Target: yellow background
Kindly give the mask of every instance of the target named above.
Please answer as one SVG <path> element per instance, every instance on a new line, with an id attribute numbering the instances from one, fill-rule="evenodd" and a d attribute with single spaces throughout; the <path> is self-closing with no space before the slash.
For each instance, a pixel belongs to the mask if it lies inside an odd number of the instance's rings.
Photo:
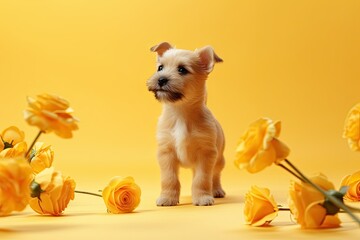
<path id="1" fill-rule="evenodd" d="M 169 41 L 178 48 L 193 49 L 212 44 L 218 55 L 224 59 L 224 63 L 216 65 L 208 80 L 208 105 L 221 123 L 225 132 L 227 145 L 225 153 L 227 164 L 223 175 L 224 187 L 233 198 L 242 200 L 245 190 L 254 183 L 280 192 L 287 191 L 291 176 L 274 166 L 254 175 L 236 169 L 233 164 L 234 152 L 239 138 L 251 122 L 263 116 L 282 121 L 281 138 L 291 149 L 290 159 L 307 174 L 323 171 L 338 187 L 342 177 L 359 169 L 360 153 L 351 152 L 342 136 L 343 125 L 347 113 L 352 106 L 360 101 L 360 1 L 272 1 L 228 0 L 222 1 L 158 0 L 154 1 L 70 0 L 36 0 L 22 1 L 0 0 L 0 129 L 15 125 L 25 131 L 28 143 L 37 133 L 36 128 L 26 125 L 21 113 L 26 106 L 26 96 L 34 96 L 44 92 L 60 95 L 69 100 L 76 116 L 81 120 L 79 129 L 70 140 L 61 139 L 52 134 L 43 135 L 40 140 L 53 145 L 55 152 L 55 167 L 76 179 L 78 188 L 85 190 L 100 189 L 115 175 L 132 175 L 143 189 L 142 210 L 164 211 L 154 207 L 156 196 L 159 192 L 159 172 L 156 160 L 155 129 L 161 106 L 147 90 L 145 83 L 155 70 L 155 54 L 148 49 L 161 41 Z M 181 174 L 184 201 L 189 203 L 191 173 L 185 169 Z M 241 220 L 240 207 L 231 209 L 238 214 Z"/>

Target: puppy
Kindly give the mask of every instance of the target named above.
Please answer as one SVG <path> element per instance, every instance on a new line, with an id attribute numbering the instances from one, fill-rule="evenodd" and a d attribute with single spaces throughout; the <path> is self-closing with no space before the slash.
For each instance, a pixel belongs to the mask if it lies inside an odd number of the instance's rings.
<path id="1" fill-rule="evenodd" d="M 213 69 L 215 63 L 223 61 L 216 55 L 212 47 L 208 46 L 194 51 L 175 49 L 166 41 L 151 48 L 152 51 L 157 53 L 157 72 L 147 80 L 148 90 L 154 93 L 156 99 L 163 103 L 163 110 L 158 122 L 157 136 L 158 146 L 158 160 L 161 171 L 161 193 L 157 201 L 157 206 L 173 206 L 179 204 L 180 186 L 178 175 L 180 166 L 193 169 L 192 198 L 193 205 L 206 206 L 214 204 L 214 198 L 221 198 L 225 196 L 220 180 L 220 176 L 225 163 L 223 155 L 224 147 L 224 135 L 221 127 L 206 105 L 206 80 L 209 74 Z"/>

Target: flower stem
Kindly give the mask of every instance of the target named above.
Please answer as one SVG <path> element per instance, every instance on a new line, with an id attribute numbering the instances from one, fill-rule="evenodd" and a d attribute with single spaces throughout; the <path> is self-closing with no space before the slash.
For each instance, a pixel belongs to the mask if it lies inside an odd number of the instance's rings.
<path id="1" fill-rule="evenodd" d="M 94 193 L 83 191 L 78 191 L 76 190 L 73 192 L 78 193 L 85 194 L 95 196 L 102 197 L 102 195 Z"/>
<path id="2" fill-rule="evenodd" d="M 350 207 L 347 205 L 348 208 L 353 212 L 355 212 L 360 213 L 360 209 L 356 208 Z M 346 211 L 342 210 L 338 211 L 341 213 L 348 213 Z"/>
<path id="3" fill-rule="evenodd" d="M 345 211 L 360 225 L 360 220 L 356 215 L 352 213 L 351 209 L 346 206 L 345 204 L 335 197 L 329 194 L 324 190 L 314 183 L 309 179 L 297 168 L 288 160 L 286 158 L 284 161 L 302 178 L 305 182 L 309 184 L 314 188 L 325 196 L 330 201 L 337 207 L 344 210 Z"/>
<path id="4" fill-rule="evenodd" d="M 280 207 L 277 209 L 280 211 L 290 211 L 290 208 Z"/>
<path id="5" fill-rule="evenodd" d="M 26 159 L 29 155 L 33 147 L 39 138 L 42 133 L 44 133 L 44 131 L 40 130 L 30 146 L 27 151 L 25 155 L 25 157 Z M 30 163 L 30 158 L 29 161 Z"/>
<path id="6" fill-rule="evenodd" d="M 282 205 L 278 205 L 278 210 L 281 211 L 290 211 L 290 208 L 281 206 Z M 356 212 L 360 213 L 360 209 L 347 206 L 348 208 L 352 210 L 352 212 Z M 346 211 L 342 210 L 340 210 L 339 213 L 347 213 Z"/>
<path id="7" fill-rule="evenodd" d="M 305 180 L 300 176 L 294 172 L 286 166 L 280 163 L 276 164 L 281 167 L 294 176 L 300 180 L 300 181 L 305 182 Z"/>

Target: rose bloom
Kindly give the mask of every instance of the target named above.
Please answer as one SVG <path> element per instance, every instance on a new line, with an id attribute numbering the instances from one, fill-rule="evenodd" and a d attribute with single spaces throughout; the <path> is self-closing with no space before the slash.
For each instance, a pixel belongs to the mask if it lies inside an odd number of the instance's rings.
<path id="1" fill-rule="evenodd" d="M 24 142 L 25 135 L 23 131 L 19 130 L 16 126 L 11 126 L 7 128 L 1 133 L 0 150 L 0 158 L 12 158 L 23 157 L 25 154 L 27 150 L 27 146 L 26 142 Z"/>
<path id="2" fill-rule="evenodd" d="M 7 215 L 13 211 L 21 211 L 25 208 L 29 201 L 30 195 L 29 185 L 32 179 L 32 172 L 30 167 L 27 161 L 23 158 L 7 158 L 5 159 L 0 159 L 0 216 Z"/>
<path id="3" fill-rule="evenodd" d="M 235 165 L 242 169 L 247 169 L 250 173 L 254 173 L 258 172 L 262 170 L 273 163 L 277 163 L 284 159 L 288 156 L 290 151 L 288 147 L 283 143 L 276 138 L 280 135 L 281 126 L 281 122 L 274 122 L 270 119 L 265 118 L 261 118 L 251 124 L 248 129 L 245 133 L 241 138 L 236 151 L 236 156 Z"/>
<path id="4" fill-rule="evenodd" d="M 40 214 L 60 215 L 64 211 L 68 204 L 70 200 L 74 199 L 75 184 L 74 180 L 69 177 L 63 177 L 61 173 L 57 171 L 52 167 L 45 169 L 36 176 L 32 184 L 31 183 L 32 189 L 31 198 L 29 203 L 31 208 L 35 211 Z"/>
<path id="5" fill-rule="evenodd" d="M 108 210 L 108 212 L 116 214 L 121 213 L 128 213 L 133 211 L 140 203 L 141 191 L 140 187 L 135 183 L 133 177 L 120 178 L 122 177 L 114 177 L 110 182 L 108 186 L 105 187 L 102 193 L 103 199 Z"/>
<path id="6" fill-rule="evenodd" d="M 347 186 L 349 187 L 347 192 L 344 197 L 344 200 L 353 201 L 360 201 L 360 171 L 358 171 L 349 176 L 344 177 L 341 183 L 341 186 Z"/>
<path id="7" fill-rule="evenodd" d="M 349 111 L 344 127 L 343 137 L 347 139 L 348 141 L 349 147 L 354 151 L 360 151 L 360 103 L 356 105 Z"/>
<path id="8" fill-rule="evenodd" d="M 30 158 L 30 164 L 33 170 L 36 174 L 40 172 L 46 168 L 48 168 L 52 166 L 54 156 L 54 152 L 51 146 L 52 145 L 45 145 L 45 143 L 41 142 L 37 142 L 31 151 Z"/>
<path id="9" fill-rule="evenodd" d="M 18 143 L 23 142 L 25 137 L 25 136 L 24 132 L 20 130 L 16 127 L 15 126 L 11 126 L 7 128 L 1 133 L 2 147 L 0 150 L 6 149 L 7 148 L 11 148 Z"/>
<path id="10" fill-rule="evenodd" d="M 337 215 L 327 215 L 327 211 L 325 207 L 322 206 L 325 200 L 324 196 L 310 185 L 306 183 L 292 181 L 290 188 L 290 197 L 289 204 L 290 210 L 293 215 L 302 228 L 330 228 L 339 227 L 341 223 Z M 324 190 L 326 191 L 329 190 L 334 189 L 334 185 L 322 174 L 319 174 L 309 179 Z"/>
<path id="11" fill-rule="evenodd" d="M 0 152 L 0 158 L 14 158 L 21 157 L 25 156 L 25 155 L 27 151 L 27 146 L 26 142 L 20 142 L 18 143 L 12 147 L 11 148 L 7 148 Z"/>
<path id="12" fill-rule="evenodd" d="M 11 126 L 3 130 L 3 131 L 0 136 L 1 137 L 0 146 L 0 157 L 14 157 L 22 155 L 22 154 L 17 152 L 21 151 L 21 148 L 25 147 L 25 152 L 26 150 L 26 144 L 24 141 L 25 136 L 24 132 L 20 130 L 16 127 L 15 126 Z M 15 147 L 16 146 L 16 152 L 13 151 L 15 150 L 11 150 L 9 154 L 8 152 L 10 148 L 11 149 Z M 18 146 L 15 145 L 21 144 Z"/>
<path id="13" fill-rule="evenodd" d="M 244 211 L 245 219 L 246 224 L 249 224 L 253 226 L 261 226 L 268 225 L 278 214 L 278 208 L 276 203 L 273 197 L 270 193 L 269 189 L 265 188 L 260 188 L 256 186 L 252 186 L 250 191 L 246 194 L 245 199 Z"/>
<path id="14" fill-rule="evenodd" d="M 53 131 L 59 136 L 63 138 L 72 138 L 72 131 L 77 130 L 78 126 L 77 124 L 78 120 L 72 116 L 73 110 L 69 107 L 69 103 L 64 99 L 60 97 L 53 95 L 45 94 L 41 94 L 43 95 L 38 95 L 36 99 L 29 97 L 27 99 L 29 107 L 24 111 L 24 118 L 30 125 L 34 125 L 40 128 L 40 130 L 47 133 Z"/>

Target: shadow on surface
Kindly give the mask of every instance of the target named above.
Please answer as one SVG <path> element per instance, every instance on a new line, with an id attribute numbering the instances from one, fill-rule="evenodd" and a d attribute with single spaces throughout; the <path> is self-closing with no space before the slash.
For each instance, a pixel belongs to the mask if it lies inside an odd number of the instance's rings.
<path id="1" fill-rule="evenodd" d="M 77 226 L 73 224 L 64 224 L 58 223 L 53 225 L 49 224 L 36 224 L 32 223 L 34 224 L 17 224 L 8 228 L 0 228 L 0 236 L 8 236 L 20 233 L 24 233 L 28 234 L 38 232 L 43 232 L 56 231 L 60 229 L 64 229 L 77 228 Z"/>
<path id="2" fill-rule="evenodd" d="M 229 204 L 240 203 L 242 202 L 242 198 L 239 196 L 233 196 L 229 195 L 231 196 L 226 196 L 223 198 L 215 198 L 214 206 L 218 205 Z M 177 205 L 179 206 L 188 206 L 192 205 L 192 200 L 191 196 L 184 196 L 180 198 L 180 204 Z"/>

